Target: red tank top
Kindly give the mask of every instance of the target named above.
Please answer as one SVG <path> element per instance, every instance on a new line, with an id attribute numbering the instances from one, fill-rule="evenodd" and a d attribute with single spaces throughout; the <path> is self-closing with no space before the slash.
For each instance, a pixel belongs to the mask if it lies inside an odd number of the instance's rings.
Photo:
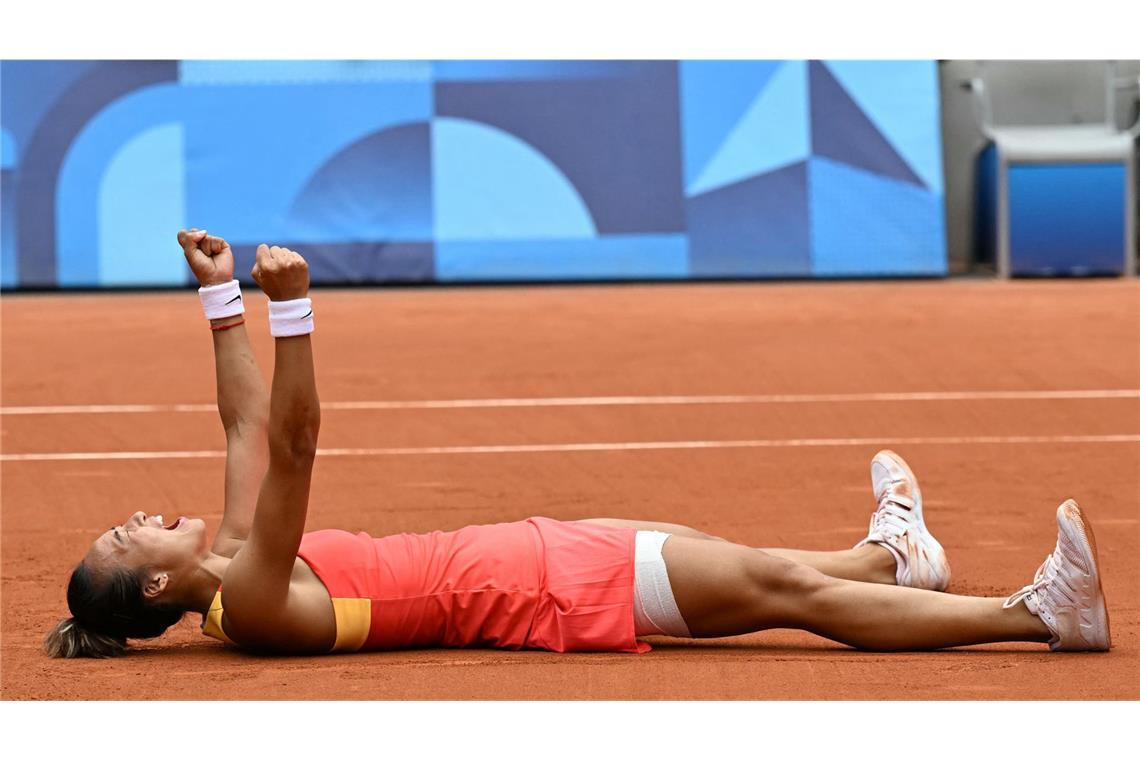
<path id="1" fill-rule="evenodd" d="M 633 618 L 634 530 L 534 517 L 527 521 L 467 527 L 456 531 L 397 535 L 379 538 L 334 529 L 304 534 L 297 554 L 323 582 L 332 599 L 338 633 L 332 651 L 479 646 L 513 649 L 536 648 L 557 651 L 647 651 L 649 647 L 635 639 Z M 203 624 L 204 633 L 229 642 L 221 626 L 222 608 L 220 590 Z"/>

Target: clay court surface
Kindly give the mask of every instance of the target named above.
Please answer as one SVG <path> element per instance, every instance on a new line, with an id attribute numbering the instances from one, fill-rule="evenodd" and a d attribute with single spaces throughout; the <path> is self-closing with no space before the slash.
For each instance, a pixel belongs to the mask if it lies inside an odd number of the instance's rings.
<path id="1" fill-rule="evenodd" d="M 135 511 L 204 517 L 213 529 L 221 518 L 224 437 L 215 411 L 212 345 L 194 293 L 4 296 L 2 304 L 2 691 L 5 699 L 661 699 L 1140 699 L 1140 283 L 1123 281 L 952 282 L 751 284 L 317 291 L 314 345 L 324 414 L 308 524 L 373 533 L 417 532 L 542 515 L 565 519 L 605 516 L 680 522 L 748 544 L 847 549 L 862 537 L 873 505 L 867 468 L 874 451 L 889 446 L 905 456 L 922 480 L 928 524 L 950 553 L 953 593 L 1005 596 L 1028 582 L 1055 542 L 1054 509 L 1074 496 L 1091 515 L 1097 536 L 1115 647 L 1110 653 L 1054 655 L 1040 644 L 1005 644 L 929 653 L 865 654 L 795 630 L 683 644 L 660 642 L 646 655 L 444 650 L 269 659 L 241 653 L 199 634 L 197 614 L 125 658 L 111 661 L 51 661 L 39 649 L 43 634 L 65 614 L 65 577 L 96 535 Z M 273 363 L 264 298 L 247 290 L 249 330 L 267 376 Z"/>

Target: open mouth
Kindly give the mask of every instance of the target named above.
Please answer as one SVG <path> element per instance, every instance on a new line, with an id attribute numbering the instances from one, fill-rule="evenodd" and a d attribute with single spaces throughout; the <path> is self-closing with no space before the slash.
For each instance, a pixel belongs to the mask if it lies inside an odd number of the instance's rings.
<path id="1" fill-rule="evenodd" d="M 175 530 L 182 525 L 185 521 L 185 517 L 180 517 L 170 525 L 165 525 L 163 526 L 165 530 Z"/>

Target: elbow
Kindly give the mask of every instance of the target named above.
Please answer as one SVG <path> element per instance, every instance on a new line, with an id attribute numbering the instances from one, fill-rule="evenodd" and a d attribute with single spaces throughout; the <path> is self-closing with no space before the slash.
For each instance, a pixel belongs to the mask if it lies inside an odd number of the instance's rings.
<path id="1" fill-rule="evenodd" d="M 241 439 L 249 439 L 260 438 L 264 440 L 268 433 L 269 427 L 269 416 L 268 407 L 263 408 L 254 408 L 243 414 L 239 414 L 225 426 L 227 435 Z"/>
<path id="2" fill-rule="evenodd" d="M 319 412 L 308 416 L 298 424 L 286 426 L 272 432 L 270 436 L 270 451 L 272 456 L 279 461 L 311 466 L 316 455 L 320 421 Z"/>
<path id="3" fill-rule="evenodd" d="M 270 416 L 270 405 L 268 397 L 266 397 L 245 406 L 244 412 L 238 415 L 238 424 L 244 426 L 252 431 L 258 431 L 263 434 L 268 428 Z"/>
<path id="4" fill-rule="evenodd" d="M 317 452 L 316 435 L 311 436 L 296 436 L 288 438 L 281 438 L 271 441 L 270 452 L 272 461 L 294 468 L 311 467 Z"/>

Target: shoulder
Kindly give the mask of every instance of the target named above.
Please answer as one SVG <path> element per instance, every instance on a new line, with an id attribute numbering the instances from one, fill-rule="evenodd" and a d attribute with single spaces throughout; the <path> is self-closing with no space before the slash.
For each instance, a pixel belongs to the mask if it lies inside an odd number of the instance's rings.
<path id="1" fill-rule="evenodd" d="M 301 653 L 316 653 L 329 650 L 335 640 L 336 621 L 329 594 L 319 578 L 299 556 L 295 555 L 282 585 L 273 589 L 268 588 L 255 541 L 246 541 L 235 554 L 223 577 L 219 596 L 215 598 L 212 611 L 217 621 L 217 631 L 230 641 L 245 648 Z"/>
<path id="2" fill-rule="evenodd" d="M 336 638 L 336 620 L 331 608 L 328 594 L 318 585 L 297 581 L 290 585 L 290 591 L 283 606 L 268 609 L 251 603 L 248 596 L 240 592 L 228 593 L 223 589 L 215 600 L 216 613 L 211 609 L 221 638 L 244 648 L 280 653 L 309 654 L 321 654 L 331 650 Z M 208 635 L 211 622 L 207 620 L 203 628 Z"/>

